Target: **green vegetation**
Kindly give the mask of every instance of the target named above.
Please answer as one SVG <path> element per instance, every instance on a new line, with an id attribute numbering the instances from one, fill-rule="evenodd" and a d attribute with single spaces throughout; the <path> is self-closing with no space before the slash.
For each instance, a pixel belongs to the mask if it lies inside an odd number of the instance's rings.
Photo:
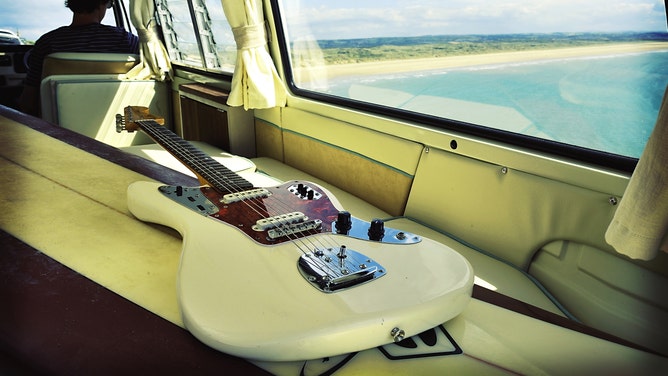
<path id="1" fill-rule="evenodd" d="M 342 64 L 377 61 L 441 57 L 506 52 L 530 50 L 564 48 L 612 43 L 622 43 L 644 41 L 668 41 L 668 33 L 555 33 L 549 34 L 476 35 L 430 36 L 418 37 L 375 38 L 340 40 L 324 40 L 318 41 L 326 64 Z M 304 51 L 293 50 L 297 55 Z"/>

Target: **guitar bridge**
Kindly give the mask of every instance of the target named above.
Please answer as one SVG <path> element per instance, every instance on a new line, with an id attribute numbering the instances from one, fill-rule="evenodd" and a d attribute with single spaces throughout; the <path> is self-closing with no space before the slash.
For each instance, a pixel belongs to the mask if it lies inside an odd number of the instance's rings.
<path id="1" fill-rule="evenodd" d="M 312 285 L 322 292 L 330 293 L 362 284 L 384 276 L 387 272 L 381 265 L 358 252 L 346 248 L 346 245 L 339 248 L 325 248 L 304 254 L 299 258 L 298 265 L 299 270 L 303 277 Z"/>

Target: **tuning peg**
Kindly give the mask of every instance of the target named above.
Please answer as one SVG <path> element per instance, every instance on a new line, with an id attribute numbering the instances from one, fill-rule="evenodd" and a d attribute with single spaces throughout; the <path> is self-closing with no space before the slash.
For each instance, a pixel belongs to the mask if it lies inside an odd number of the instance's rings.
<path id="1" fill-rule="evenodd" d="M 126 127 L 125 117 L 124 116 L 120 114 L 116 114 L 116 131 L 117 133 L 121 133 L 123 131 L 134 132 L 134 130 L 128 129 Z"/>

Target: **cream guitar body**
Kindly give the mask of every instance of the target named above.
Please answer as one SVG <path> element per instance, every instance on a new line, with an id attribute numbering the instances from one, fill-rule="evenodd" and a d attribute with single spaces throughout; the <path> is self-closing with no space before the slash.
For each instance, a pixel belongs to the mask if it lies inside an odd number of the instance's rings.
<path id="1" fill-rule="evenodd" d="M 460 254 L 441 244 L 425 238 L 414 244 L 390 243 L 360 239 L 340 234 L 314 234 L 298 240 L 269 245 L 257 243 L 237 227 L 196 211 L 176 202 L 159 191 L 159 183 L 137 182 L 128 188 L 129 208 L 137 218 L 171 227 L 183 235 L 183 247 L 177 285 L 179 303 L 185 325 L 201 341 L 218 350 L 245 358 L 278 361 L 313 359 L 370 348 L 395 341 L 397 328 L 406 336 L 414 335 L 447 321 L 460 313 L 469 301 L 473 282 L 473 273 L 468 263 Z M 381 264 L 385 276 L 334 292 L 324 292 L 315 287 L 300 273 L 298 264 L 304 245 L 295 243 L 303 243 L 310 247 L 336 247 L 343 245 Z"/>
<path id="2" fill-rule="evenodd" d="M 133 215 L 141 220 L 168 226 L 178 231 L 183 237 L 183 248 L 178 275 L 177 295 L 184 324 L 193 335 L 206 344 L 221 351 L 249 359 L 272 361 L 308 360 L 368 349 L 421 333 L 458 315 L 470 300 L 473 283 L 473 271 L 465 258 L 447 246 L 416 235 L 385 227 L 382 221 L 365 222 L 350 216 L 324 188 L 307 182 L 293 181 L 274 187 L 255 187 L 152 120 L 136 120 L 136 124 L 197 174 L 205 186 L 197 187 L 171 186 L 148 182 L 135 182 L 128 187 L 128 206 Z M 126 108 L 126 117 L 133 116 Z"/>

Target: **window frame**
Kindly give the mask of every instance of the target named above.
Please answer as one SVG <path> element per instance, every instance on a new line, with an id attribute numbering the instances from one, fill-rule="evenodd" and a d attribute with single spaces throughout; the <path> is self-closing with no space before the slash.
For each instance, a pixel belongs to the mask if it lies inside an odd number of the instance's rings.
<path id="1" fill-rule="evenodd" d="M 444 131 L 449 131 L 502 143 L 515 147 L 529 150 L 583 163 L 627 173 L 632 173 L 638 162 L 638 158 L 631 157 L 526 135 L 506 131 L 481 125 L 452 119 L 448 119 L 357 100 L 327 94 L 301 88 L 295 84 L 284 23 L 281 13 L 279 0 L 270 0 L 276 31 L 285 84 L 292 95 L 340 107 L 347 108 L 371 114 L 376 116 L 389 117 L 397 120 L 418 123 Z"/>
<path id="2" fill-rule="evenodd" d="M 117 0 L 112 3 L 112 8 L 115 22 L 116 26 L 134 34 L 137 34 L 136 30 L 134 26 L 130 20 L 128 12 L 128 6 L 124 0 Z"/>
<path id="3" fill-rule="evenodd" d="M 185 0 L 188 8 L 188 15 L 192 23 L 193 31 L 201 64 L 201 66 L 189 64 L 183 59 L 171 61 L 172 65 L 176 66 L 180 69 L 215 77 L 223 77 L 230 80 L 234 72 L 220 68 L 214 67 L 210 67 L 209 64 L 212 54 L 206 51 L 213 45 L 208 40 L 203 42 L 203 38 L 210 32 L 200 30 L 199 20 L 194 2 L 199 0 Z M 165 33 L 163 21 L 159 13 L 158 4 L 155 4 L 156 8 L 156 19 L 162 38 L 165 42 L 165 47 L 170 55 L 172 54 L 171 48 L 171 44 L 165 40 L 165 36 L 170 33 Z M 205 0 L 202 0 L 203 7 L 206 8 Z M 176 52 L 181 53 L 180 49 L 176 48 Z"/>

